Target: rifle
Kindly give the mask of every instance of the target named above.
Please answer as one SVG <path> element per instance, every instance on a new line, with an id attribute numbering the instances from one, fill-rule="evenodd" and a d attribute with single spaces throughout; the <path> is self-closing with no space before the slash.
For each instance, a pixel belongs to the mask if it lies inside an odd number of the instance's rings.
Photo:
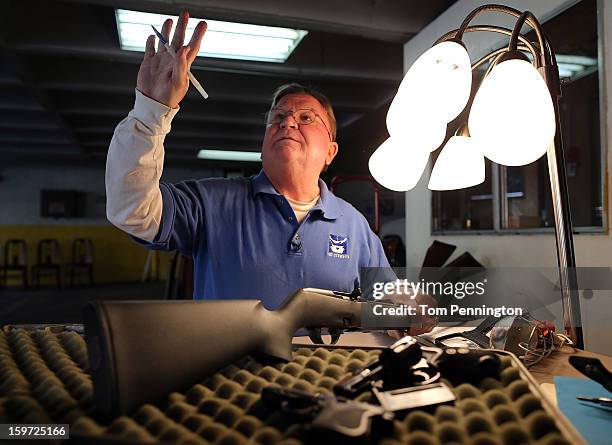
<path id="1" fill-rule="evenodd" d="M 400 329 L 410 325 L 410 316 L 372 317 L 374 305 L 397 309 L 400 305 L 381 301 L 365 301 L 353 294 L 310 288 L 298 290 L 286 299 L 278 311 L 267 310 L 259 300 L 165 301 L 101 301 L 89 303 L 85 308 L 84 321 L 90 368 L 94 386 L 94 404 L 99 417 L 106 419 L 129 413 L 144 403 L 159 401 L 171 391 L 184 389 L 246 355 L 258 355 L 266 359 L 288 361 L 292 359 L 292 336 L 300 328 L 327 328 L 342 329 L 365 327 L 373 329 Z"/>

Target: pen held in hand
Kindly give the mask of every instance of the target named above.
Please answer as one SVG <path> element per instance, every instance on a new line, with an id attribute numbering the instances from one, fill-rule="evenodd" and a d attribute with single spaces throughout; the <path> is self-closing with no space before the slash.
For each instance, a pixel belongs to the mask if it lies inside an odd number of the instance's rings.
<path id="1" fill-rule="evenodd" d="M 208 98 L 208 94 L 199 82 L 191 72 L 189 69 L 188 73 L 188 77 L 191 82 L 198 92 L 206 99 Z M 159 39 L 170 54 L 177 55 L 173 48 L 169 44 L 161 33 L 152 25 L 151 26 L 153 30 Z"/>

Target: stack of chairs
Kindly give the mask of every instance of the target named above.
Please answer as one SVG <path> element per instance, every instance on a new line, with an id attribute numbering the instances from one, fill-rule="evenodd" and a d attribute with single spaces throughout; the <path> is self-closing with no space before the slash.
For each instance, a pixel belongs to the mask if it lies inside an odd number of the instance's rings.
<path id="1" fill-rule="evenodd" d="M 27 242 L 23 239 L 10 239 L 5 242 L 3 249 L 0 242 L 0 286 L 19 285 L 24 289 L 28 289 L 31 272 L 32 284 L 36 287 L 41 287 L 45 278 L 52 278 L 54 286 L 61 288 L 66 280 L 63 274 L 67 274 L 70 285 L 83 284 L 94 285 L 94 248 L 93 241 L 88 238 L 79 238 L 72 241 L 70 261 L 64 265 L 62 261 L 62 249 L 58 239 L 46 238 L 40 240 L 37 245 L 36 262 L 30 266 L 28 259 L 28 249 Z"/>
<path id="2" fill-rule="evenodd" d="M 67 269 L 69 274 L 71 287 L 75 285 L 75 279 L 84 276 L 90 286 L 94 284 L 94 248 L 92 240 L 87 238 L 80 238 L 74 240 L 72 244 L 71 255 L 71 262 L 67 264 Z"/>
<path id="3" fill-rule="evenodd" d="M 21 284 L 24 289 L 28 287 L 28 264 L 27 245 L 25 240 L 21 239 L 10 239 L 6 241 L 3 252 L 4 252 L 2 266 L 2 282 L 5 286 L 10 277 L 16 276 L 21 279 Z"/>
<path id="4" fill-rule="evenodd" d="M 39 241 L 37 248 L 37 262 L 32 267 L 32 271 L 33 283 L 35 287 L 40 287 L 41 277 L 50 275 L 54 277 L 57 288 L 62 288 L 62 266 L 61 264 L 62 252 L 60 243 L 55 239 L 43 239 Z"/>

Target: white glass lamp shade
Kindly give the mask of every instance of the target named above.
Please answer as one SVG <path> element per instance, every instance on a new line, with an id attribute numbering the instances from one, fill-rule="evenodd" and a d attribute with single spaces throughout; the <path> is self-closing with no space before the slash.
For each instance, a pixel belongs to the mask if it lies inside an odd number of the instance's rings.
<path id="1" fill-rule="evenodd" d="M 437 159 L 431 174 L 428 187 L 432 190 L 452 190 L 465 188 L 480 184 L 485 181 L 485 161 L 482 151 L 473 138 L 462 136 L 452 136 L 444 147 Z"/>
<path id="2" fill-rule="evenodd" d="M 472 75 L 469 55 L 463 46 L 455 42 L 448 41 L 437 44 L 420 56 L 409 69 L 403 79 L 387 115 L 387 125 L 389 133 L 393 137 L 405 135 L 421 131 L 425 124 L 429 129 L 435 123 L 443 126 L 445 131 L 447 123 L 454 119 L 464 108 L 469 98 L 472 84 Z"/>
<path id="3" fill-rule="evenodd" d="M 371 174 L 378 183 L 387 188 L 394 191 L 406 191 L 415 187 L 423 173 L 427 164 L 429 157 L 429 152 L 415 151 L 406 148 L 403 142 L 388 138 L 371 156 L 368 164 Z"/>
<path id="4" fill-rule="evenodd" d="M 554 138 L 556 127 L 554 110 L 551 96 L 545 81 L 534 66 L 525 60 L 511 59 L 498 64 L 484 80 L 474 99 L 468 120 L 470 134 L 484 150 L 484 155 L 496 163 L 511 166 L 525 165 L 535 161 L 545 154 Z"/>
<path id="5" fill-rule="evenodd" d="M 402 114 L 404 122 L 401 126 L 399 121 L 395 124 L 397 127 L 393 133 L 389 130 L 390 134 L 396 142 L 402 141 L 405 146 L 412 150 L 424 152 L 428 153 L 436 150 L 443 142 L 446 136 L 447 123 L 433 117 L 420 116 L 411 110 Z M 387 118 L 387 125 L 389 128 L 389 117 L 393 110 L 390 108 Z"/>

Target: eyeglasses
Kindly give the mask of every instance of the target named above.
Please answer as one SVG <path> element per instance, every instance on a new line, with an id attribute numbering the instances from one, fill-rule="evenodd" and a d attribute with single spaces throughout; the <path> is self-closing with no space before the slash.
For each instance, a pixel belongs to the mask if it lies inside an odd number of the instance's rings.
<path id="1" fill-rule="evenodd" d="M 311 125 L 318 117 L 321 122 L 328 133 L 331 141 L 334 141 L 329 130 L 323 119 L 313 109 L 300 109 L 293 111 L 284 110 L 279 108 L 271 109 L 267 114 L 266 125 L 269 126 L 278 125 L 285 120 L 290 114 L 298 125 Z"/>

